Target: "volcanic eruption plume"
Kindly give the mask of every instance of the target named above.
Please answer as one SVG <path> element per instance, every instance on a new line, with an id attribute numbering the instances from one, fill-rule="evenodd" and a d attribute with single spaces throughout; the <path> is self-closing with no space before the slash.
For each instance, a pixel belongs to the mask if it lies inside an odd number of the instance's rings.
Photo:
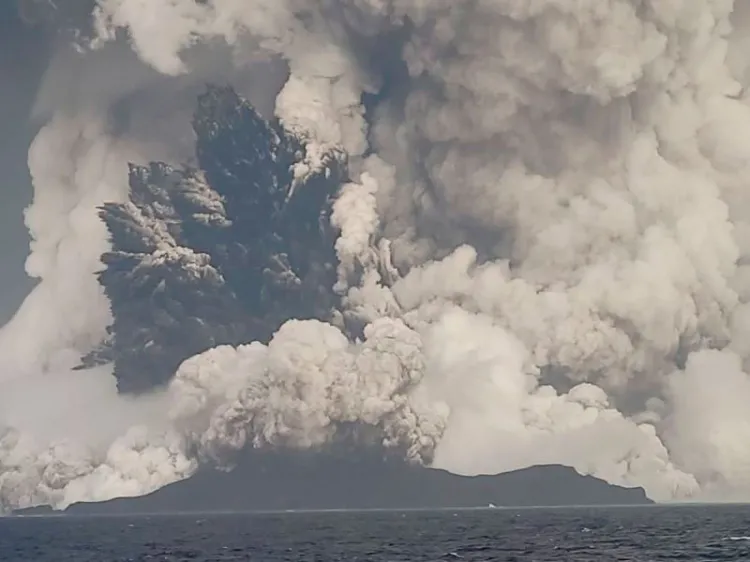
<path id="1" fill-rule="evenodd" d="M 33 238 L 27 271 L 40 282 L 0 334 L 0 506 L 55 505 L 145 493 L 192 474 L 201 463 L 228 463 L 232 452 L 247 446 L 314 447 L 329 442 L 343 426 L 366 426 L 411 460 L 465 474 L 496 473 L 541 463 L 561 463 L 621 486 L 643 486 L 654 500 L 750 498 L 750 374 L 750 299 L 749 144 L 750 82 L 744 47 L 750 40 L 750 9 L 732 0 L 681 1 L 573 0 L 99 0 L 62 7 L 33 2 L 38 19 L 75 28 L 51 62 L 38 95 L 36 115 L 45 122 L 28 153 L 35 198 L 25 217 Z M 60 405 L 62 391 L 74 398 Z"/>

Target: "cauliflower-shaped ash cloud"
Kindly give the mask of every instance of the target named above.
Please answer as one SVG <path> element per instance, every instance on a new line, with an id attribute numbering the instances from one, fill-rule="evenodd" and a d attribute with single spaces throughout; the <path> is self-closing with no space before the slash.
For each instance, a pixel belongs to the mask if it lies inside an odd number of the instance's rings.
<path id="1" fill-rule="evenodd" d="M 315 167 L 307 166 L 304 176 L 297 170 L 306 160 L 306 145 L 274 123 L 268 123 L 230 88 L 211 87 L 199 99 L 193 123 L 197 138 L 198 169 L 176 169 L 162 163 L 130 167 L 130 198 L 124 203 L 105 203 L 100 214 L 111 235 L 112 248 L 102 258 L 106 268 L 98 276 L 112 305 L 114 320 L 107 345 L 90 356 L 88 361 L 114 360 L 120 391 L 142 392 L 167 382 L 184 359 L 218 345 L 267 340 L 287 318 L 330 318 L 336 301 L 332 288 L 336 279 L 335 229 L 331 224 L 331 203 L 346 173 L 346 161 L 339 152 L 328 153 Z"/>

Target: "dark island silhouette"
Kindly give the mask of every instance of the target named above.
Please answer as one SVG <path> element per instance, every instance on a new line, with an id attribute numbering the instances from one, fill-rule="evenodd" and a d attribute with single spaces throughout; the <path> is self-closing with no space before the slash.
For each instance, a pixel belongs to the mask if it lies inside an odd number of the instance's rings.
<path id="1" fill-rule="evenodd" d="M 242 453 L 237 465 L 231 472 L 205 468 L 190 479 L 172 484 L 143 497 L 117 499 L 100 503 L 78 504 L 69 507 L 64 513 L 76 515 L 121 515 L 184 512 L 320 510 L 343 509 L 420 509 L 498 507 L 628 505 L 652 504 L 641 488 L 625 488 L 611 485 L 597 478 L 580 475 L 571 468 L 555 465 L 537 466 L 497 475 L 468 477 L 406 463 L 393 456 L 384 456 L 372 450 L 344 451 L 267 451 L 249 450 Z M 23 515 L 51 513 L 49 509 L 36 509 L 16 512 Z"/>

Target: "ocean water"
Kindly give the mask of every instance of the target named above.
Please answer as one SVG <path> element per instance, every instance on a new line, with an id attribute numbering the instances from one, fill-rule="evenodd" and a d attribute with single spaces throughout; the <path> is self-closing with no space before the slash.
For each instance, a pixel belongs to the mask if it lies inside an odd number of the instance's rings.
<path id="1" fill-rule="evenodd" d="M 636 508 L 510 509 L 457 511 L 345 512 L 262 514 L 167 515 L 130 517 L 29 517 L 0 519 L 0 562 L 214 561 L 397 562 L 457 560 L 467 561 L 564 562 L 750 561 L 750 506 L 704 506 Z"/>

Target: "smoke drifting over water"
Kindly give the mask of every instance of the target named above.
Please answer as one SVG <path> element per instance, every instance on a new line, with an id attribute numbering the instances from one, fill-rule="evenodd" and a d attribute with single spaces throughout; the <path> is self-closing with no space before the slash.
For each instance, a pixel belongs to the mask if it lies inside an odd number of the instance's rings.
<path id="1" fill-rule="evenodd" d="M 224 462 L 232 450 L 251 445 L 314 446 L 332 438 L 337 426 L 354 423 L 375 426 L 386 443 L 403 447 L 411 459 L 465 474 L 494 473 L 539 463 L 562 463 L 617 484 L 643 486 L 654 500 L 750 499 L 750 413 L 749 223 L 750 101 L 746 98 L 750 13 L 742 2 L 605 1 L 279 0 L 99 0 L 80 29 L 78 50 L 65 47 L 52 61 L 38 96 L 37 114 L 47 121 L 28 153 L 36 193 L 26 219 L 34 240 L 26 269 L 41 282 L 0 335 L 0 421 L 8 427 L 0 441 L 0 505 L 11 507 L 142 494 L 193 473 L 200 462 Z M 156 312 L 142 324 L 146 340 L 127 343 L 138 323 L 126 317 L 118 291 L 163 274 L 165 292 L 181 302 L 170 276 L 181 274 L 189 295 L 234 294 L 243 313 L 231 337 L 160 355 L 169 327 Z M 224 134 L 231 146 L 254 147 L 247 170 L 291 156 L 266 176 L 282 196 L 270 221 L 274 243 L 261 239 L 229 188 L 232 163 L 212 168 L 220 151 L 203 148 Z M 227 248 L 252 249 L 249 267 L 318 295 L 306 310 L 272 298 L 256 310 L 239 294 L 244 283 L 220 257 Z M 252 112 L 249 105 L 215 98 L 219 127 L 190 130 L 192 114 L 207 82 L 230 84 L 273 124 L 252 116 L 253 141 L 230 115 Z M 174 184 L 197 206 L 187 213 L 153 170 L 136 188 L 127 164 L 156 161 L 195 167 Z M 300 251 L 297 208 L 319 211 L 322 226 L 314 231 L 315 261 Z M 114 231 L 113 212 L 142 227 L 132 239 Z M 185 223 L 210 214 L 210 233 L 190 238 Z M 186 310 L 184 317 L 219 327 L 223 321 Z M 73 371 L 85 356 L 115 362 Z M 325 253 L 330 245 L 331 270 L 311 270 Z M 311 207 L 293 202 L 330 189 Z M 259 192 L 272 186 L 237 174 Z M 150 240 L 141 248 L 122 246 L 124 240 Z"/>

